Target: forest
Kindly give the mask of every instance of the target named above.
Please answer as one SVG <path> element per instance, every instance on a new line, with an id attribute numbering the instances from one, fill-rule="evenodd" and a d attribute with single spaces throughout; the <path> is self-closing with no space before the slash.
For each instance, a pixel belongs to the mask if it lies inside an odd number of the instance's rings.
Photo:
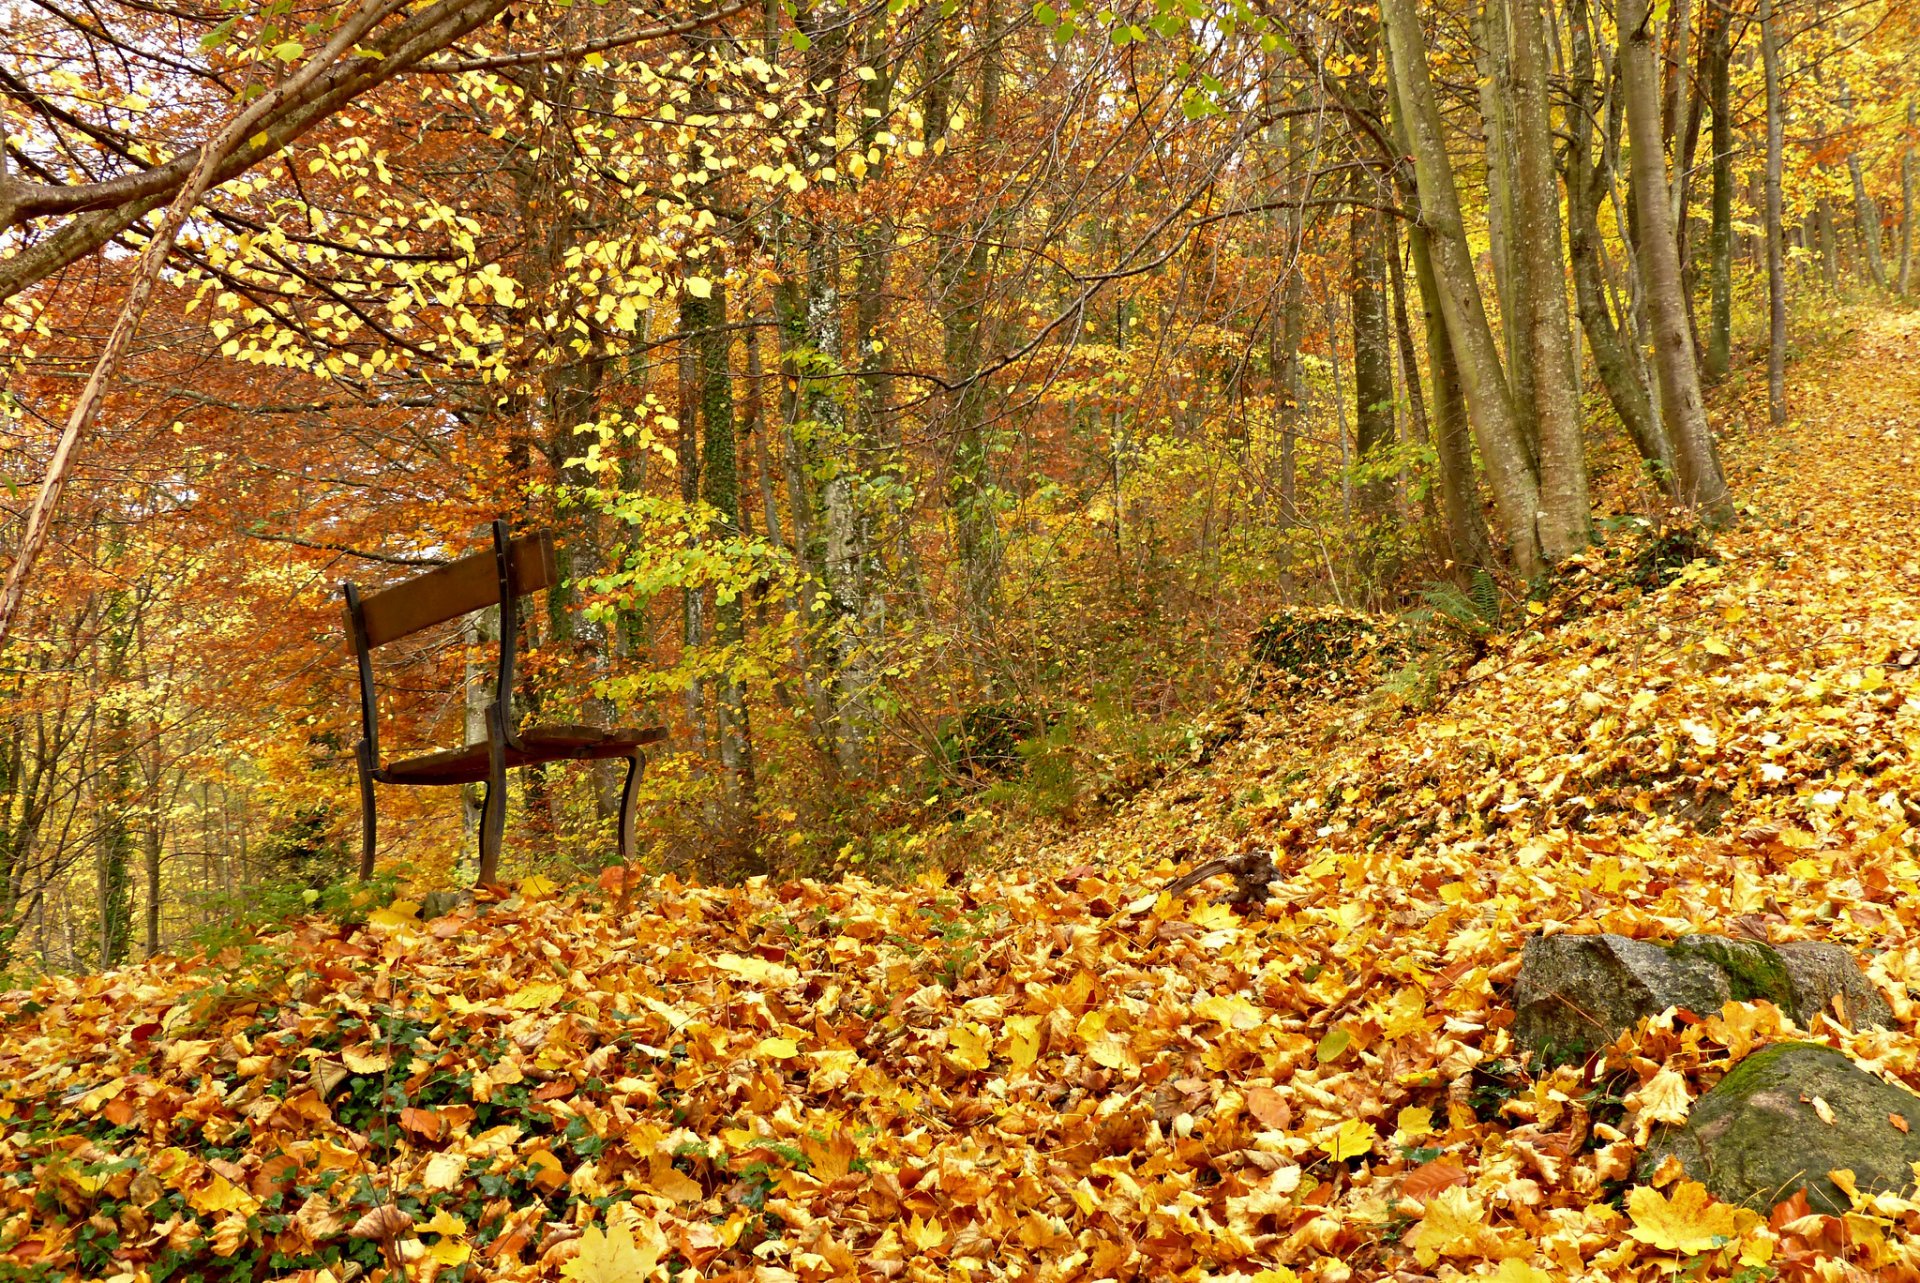
<path id="1" fill-rule="evenodd" d="M 333 16 L 280 5 L 69 9 L 33 0 L 8 17 L 0 203 L 10 575 L 0 613 L 8 653 L 0 762 L 0 945 L 11 967 L 108 967 L 220 929 L 248 906 L 334 885 L 357 863 L 356 696 L 338 584 L 372 590 L 486 546 L 490 520 L 555 532 L 562 581 L 520 612 L 518 717 L 668 728 L 645 773 L 637 813 L 648 866 L 706 879 L 962 866 L 1014 834 L 1095 816 L 1192 754 L 1238 697 L 1250 636 L 1277 611 L 1450 612 L 1488 630 L 1594 542 L 1715 527 L 1735 514 L 1718 441 L 1786 421 L 1785 361 L 1841 300 L 1906 297 L 1912 274 L 1914 16 L 1899 6 L 1382 7 L 1162 4 L 1125 12 L 1044 5 L 725 6 L 680 14 L 604 5 L 368 7 Z M 429 748 L 482 740 L 497 609 L 377 654 L 386 744 Z M 617 762 L 516 772 L 506 867 L 568 880 L 596 874 L 611 848 Z M 436 885 L 470 883 L 478 798 L 384 789 L 381 865 Z M 1769 420 L 1712 419 L 1702 391 L 1767 379 Z"/>
<path id="2" fill-rule="evenodd" d="M 1920 560 L 1920 313 L 1912 306 L 1920 11 L 1898 0 L 789 0 L 0 0 L 0 1120 L 0 1279 L 222 1279 L 1174 1279 L 1251 1281 L 1918 1278 L 1920 1082 Z"/>

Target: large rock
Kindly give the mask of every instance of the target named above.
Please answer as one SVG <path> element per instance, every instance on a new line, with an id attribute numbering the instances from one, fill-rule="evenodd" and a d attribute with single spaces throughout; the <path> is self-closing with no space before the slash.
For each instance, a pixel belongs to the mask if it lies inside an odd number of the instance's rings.
<path id="1" fill-rule="evenodd" d="M 1640 1021 L 1675 1006 L 1703 1015 L 1716 1012 L 1729 1001 L 1770 1001 L 1804 1027 L 1818 1011 L 1833 1012 L 1836 995 L 1854 1026 L 1889 1023 L 1889 1009 L 1846 952 L 1833 945 L 1806 943 L 1774 947 L 1755 941 L 1698 934 L 1664 944 L 1602 934 L 1535 937 L 1527 941 L 1515 991 L 1515 1039 L 1540 1062 L 1558 1063 L 1581 1058 L 1606 1045 Z"/>
<path id="2" fill-rule="evenodd" d="M 1715 1088 L 1694 1103 L 1686 1124 L 1655 1134 L 1642 1158 L 1640 1177 L 1647 1180 L 1669 1155 L 1677 1157 L 1689 1177 L 1706 1186 L 1716 1197 L 1763 1211 L 1804 1188 L 1812 1210 L 1834 1214 L 1848 1210 L 1848 1197 L 1827 1177 L 1830 1170 L 1850 1169 L 1861 1192 L 1906 1190 L 1916 1182 L 1911 1164 L 1920 1161 L 1920 1097 L 1864 1071 L 1838 1050 L 1819 1044 L 1795 1042 L 1773 1044 L 1744 1058 Z M 1898 1116 L 1914 1130 L 1904 1132 L 1892 1119 Z M 1824 1119 L 1816 1100 L 1828 1108 L 1833 1122 Z"/>

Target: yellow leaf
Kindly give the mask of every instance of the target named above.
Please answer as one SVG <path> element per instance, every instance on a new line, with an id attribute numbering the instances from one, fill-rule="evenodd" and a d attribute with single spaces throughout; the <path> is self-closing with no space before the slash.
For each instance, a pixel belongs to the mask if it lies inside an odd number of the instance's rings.
<path id="1" fill-rule="evenodd" d="M 511 1009 L 531 1010 L 553 1005 L 565 995 L 565 985 L 558 982 L 544 982 L 527 985 L 509 994 L 503 1005 Z"/>
<path id="2" fill-rule="evenodd" d="M 705 1192 L 698 1182 L 672 1165 L 663 1155 L 656 1155 L 650 1169 L 649 1182 L 657 1193 L 676 1202 L 699 1202 L 705 1198 Z"/>
<path id="3" fill-rule="evenodd" d="M 463 1219 L 454 1215 L 442 1207 L 437 1210 L 433 1218 L 418 1227 L 419 1232 L 446 1235 L 464 1235 L 467 1227 Z"/>
<path id="4" fill-rule="evenodd" d="M 752 1054 L 755 1059 L 787 1060 L 795 1057 L 800 1052 L 796 1040 L 783 1037 L 769 1037 L 759 1041 L 754 1048 Z"/>
<path id="5" fill-rule="evenodd" d="M 216 1175 L 212 1183 L 203 1189 L 194 1192 L 188 1199 L 190 1206 L 201 1213 L 212 1214 L 234 1211 L 249 1215 L 258 1207 L 258 1202 L 249 1194 L 234 1185 L 223 1176 Z"/>
<path id="6" fill-rule="evenodd" d="M 1625 1098 L 1626 1108 L 1635 1114 L 1635 1143 L 1644 1146 L 1654 1124 L 1677 1125 L 1686 1122 L 1692 1100 L 1684 1076 L 1669 1065 L 1663 1068 L 1651 1079 Z"/>
<path id="7" fill-rule="evenodd" d="M 466 1160 L 463 1155 L 452 1152 L 435 1153 L 428 1161 L 421 1181 L 428 1190 L 451 1191 L 464 1180 Z"/>
<path id="8" fill-rule="evenodd" d="M 465 1264 L 471 1258 L 472 1250 L 470 1245 L 455 1238 L 444 1238 L 426 1248 L 426 1255 L 446 1268 Z"/>
<path id="9" fill-rule="evenodd" d="M 946 1241 L 947 1231 L 938 1221 L 928 1222 L 916 1213 L 907 1227 L 903 1236 L 908 1244 L 920 1251 L 927 1251 L 939 1246 Z"/>
<path id="10" fill-rule="evenodd" d="M 522 880 L 518 888 L 519 894 L 526 900 L 540 900 L 552 897 L 558 890 L 557 884 L 551 879 L 541 875 L 534 875 Z"/>
<path id="11" fill-rule="evenodd" d="M 1538 1267 L 1517 1258 L 1506 1258 L 1492 1276 L 1493 1283 L 1552 1283 L 1552 1275 Z"/>
<path id="12" fill-rule="evenodd" d="M 963 1072 L 975 1072 L 984 1070 L 989 1067 L 991 1040 L 989 1034 L 980 1026 L 954 1026 L 948 1032 L 948 1048 L 945 1058 L 951 1066 Z"/>
<path id="13" fill-rule="evenodd" d="M 703 299 L 710 298 L 712 291 L 712 284 L 708 279 L 698 276 L 690 276 L 685 279 L 684 283 L 687 293 L 696 298 Z"/>
<path id="14" fill-rule="evenodd" d="M 1694 1182 L 1682 1182 L 1670 1198 L 1647 1186 L 1637 1187 L 1628 1193 L 1628 1210 L 1632 1225 L 1628 1232 L 1635 1239 L 1659 1250 L 1692 1255 L 1722 1247 L 1738 1238 L 1739 1231 L 1734 1207 L 1711 1202 L 1704 1186 Z"/>
<path id="15" fill-rule="evenodd" d="M 1229 1029 L 1248 1030 L 1259 1027 L 1265 1020 L 1265 1014 L 1248 1000 L 1237 995 L 1215 995 L 1202 1000 L 1193 1006 L 1194 1014 L 1204 1019 L 1215 1021 Z"/>
<path id="16" fill-rule="evenodd" d="M 1418 1230 L 1415 1248 L 1416 1259 L 1424 1266 L 1430 1267 L 1443 1256 L 1482 1256 L 1487 1254 L 1490 1232 L 1482 1205 L 1470 1189 L 1464 1186 L 1453 1186 L 1442 1191 L 1426 1204 L 1425 1213 Z"/>
<path id="17" fill-rule="evenodd" d="M 1370 1153 L 1379 1137 L 1373 1125 L 1352 1119 L 1341 1122 L 1319 1146 L 1336 1162 Z"/>
<path id="18" fill-rule="evenodd" d="M 1428 1135 L 1433 1132 L 1433 1110 L 1427 1107 L 1406 1107 L 1399 1111 L 1397 1118 L 1398 1131 L 1400 1136 L 1410 1140 Z"/>
<path id="19" fill-rule="evenodd" d="M 1732 655 L 1731 649 L 1726 642 L 1716 637 L 1709 637 L 1703 643 L 1703 648 L 1708 654 L 1725 657 Z"/>
<path id="20" fill-rule="evenodd" d="M 745 957 L 729 954 L 721 954 L 714 961 L 715 966 L 752 983 L 777 986 L 783 988 L 797 985 L 800 980 L 799 972 L 793 968 L 765 960 L 756 956 Z"/>
<path id="21" fill-rule="evenodd" d="M 352 1073 L 366 1075 L 383 1073 L 392 1066 L 392 1057 L 390 1051 L 370 1048 L 364 1045 L 355 1045 L 343 1049 L 340 1054 L 343 1062 Z"/>
<path id="22" fill-rule="evenodd" d="M 418 902 L 402 900 L 396 900 L 384 908 L 376 910 L 368 915 L 369 925 L 391 929 L 395 929 L 406 926 L 418 926 L 418 911 L 420 906 Z"/>
<path id="23" fill-rule="evenodd" d="M 580 1252 L 560 1269 L 562 1276 L 578 1283 L 643 1283 L 651 1277 L 660 1254 L 659 1248 L 652 1243 L 638 1244 L 629 1228 L 618 1226 L 605 1233 L 597 1226 L 590 1226 L 584 1235 Z"/>
<path id="24" fill-rule="evenodd" d="M 1040 1056 L 1042 1019 L 1037 1016 L 1014 1016 L 1004 1020 L 1005 1031 L 1000 1050 L 1006 1056 L 1015 1072 L 1023 1071 L 1031 1067 Z"/>

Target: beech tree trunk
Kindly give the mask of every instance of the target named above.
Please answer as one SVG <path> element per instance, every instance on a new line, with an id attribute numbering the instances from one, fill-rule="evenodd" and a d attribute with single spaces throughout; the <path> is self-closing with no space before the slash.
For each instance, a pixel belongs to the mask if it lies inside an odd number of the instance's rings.
<path id="1" fill-rule="evenodd" d="M 1560 202 L 1553 159 L 1547 92 L 1547 52 L 1539 0 L 1513 0 L 1510 6 L 1518 192 L 1521 216 L 1517 262 L 1527 278 L 1526 352 L 1531 366 L 1539 452 L 1541 511 L 1537 528 L 1543 553 L 1554 562 L 1581 550 L 1591 542 L 1592 530 L 1583 439 L 1574 374 L 1559 221 Z"/>
<path id="2" fill-rule="evenodd" d="M 1669 496 L 1673 489 L 1672 447 L 1655 407 L 1624 316 L 1616 325 L 1608 298 L 1598 210 L 1612 188 L 1611 143 L 1604 141 L 1595 154 L 1593 121 L 1598 102 L 1590 11 L 1585 0 L 1572 0 L 1569 9 L 1570 86 L 1569 131 L 1566 166 L 1569 253 L 1575 289 L 1576 311 L 1608 400 L 1650 472 Z M 1618 134 L 1617 94 L 1609 105 L 1609 140 Z"/>
<path id="3" fill-rule="evenodd" d="M 1668 200 L 1669 187 L 1661 141 L 1659 87 L 1647 0 L 1619 0 L 1621 82 L 1630 141 L 1633 196 L 1639 225 L 1638 261 L 1651 324 L 1662 409 L 1674 453 L 1677 499 L 1712 523 L 1730 516 L 1730 502 L 1704 409 Z"/>
<path id="4" fill-rule="evenodd" d="M 1369 474 L 1360 489 L 1361 504 L 1376 521 L 1390 515 L 1392 488 L 1389 478 L 1371 473 L 1380 455 L 1391 449 L 1394 439 L 1394 393 L 1386 291 L 1386 270 L 1379 213 L 1356 207 L 1350 221 L 1352 264 L 1350 311 L 1352 329 L 1356 451 L 1361 469 Z"/>
<path id="5" fill-rule="evenodd" d="M 1901 165 L 1902 187 L 1901 229 L 1896 291 L 1902 299 L 1908 296 L 1911 278 L 1913 198 L 1915 160 L 1913 139 L 1916 126 L 1916 106 L 1910 101 L 1906 115 L 1907 140 L 1902 152 Z"/>
<path id="6" fill-rule="evenodd" d="M 1414 161 L 1420 218 L 1428 230 L 1432 264 L 1446 328 L 1457 356 L 1469 414 L 1493 490 L 1508 558 L 1515 572 L 1529 579 L 1539 574 L 1544 565 L 1536 521 L 1540 505 L 1539 491 L 1501 369 L 1499 351 L 1490 326 L 1476 276 L 1413 0 L 1383 0 L 1382 11 L 1396 91 L 1400 97 Z"/>
<path id="7" fill-rule="evenodd" d="M 1846 158 L 1853 197 L 1857 230 L 1869 276 L 1876 287 L 1885 290 L 1888 283 L 1882 252 L 1880 210 L 1865 185 L 1862 163 L 1858 151 L 1849 147 Z M 1850 129 L 1854 122 L 1853 102 L 1850 85 L 1844 80 L 1840 87 L 1840 101 L 1846 123 Z"/>
<path id="8" fill-rule="evenodd" d="M 1733 233 L 1732 218 L 1734 137 L 1730 103 L 1731 16 L 1716 2 L 1709 9 L 1713 24 L 1708 50 L 1710 107 L 1712 115 L 1711 219 L 1709 237 L 1710 313 L 1704 371 L 1707 379 L 1716 381 L 1727 375 L 1731 359 L 1731 278 Z"/>
<path id="9" fill-rule="evenodd" d="M 1785 266 L 1785 234 L 1782 186 L 1784 137 L 1778 38 L 1772 0 L 1760 0 L 1766 127 L 1765 196 L 1765 223 L 1769 305 L 1769 347 L 1768 378 L 1770 423 L 1777 429 L 1784 428 L 1787 421 L 1784 385 L 1784 373 L 1787 339 L 1787 311 Z"/>

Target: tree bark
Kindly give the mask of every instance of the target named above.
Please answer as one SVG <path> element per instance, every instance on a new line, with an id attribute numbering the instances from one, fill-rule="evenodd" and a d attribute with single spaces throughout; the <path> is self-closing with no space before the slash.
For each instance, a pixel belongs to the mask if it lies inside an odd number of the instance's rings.
<path id="1" fill-rule="evenodd" d="M 1654 405 L 1625 317 L 1616 325 L 1609 303 L 1598 212 L 1612 185 L 1611 142 L 1606 140 L 1595 152 L 1593 122 L 1598 103 L 1590 9 L 1585 0 L 1572 0 L 1569 7 L 1570 88 L 1569 145 L 1565 154 L 1569 248 L 1577 314 L 1607 398 L 1633 444 L 1662 490 L 1671 495 L 1674 486 L 1672 448 Z M 1608 140 L 1617 135 L 1617 94 L 1610 101 Z"/>
<path id="2" fill-rule="evenodd" d="M 1392 480 L 1378 473 L 1379 456 L 1389 451 L 1394 443 L 1394 397 L 1381 220 L 1383 216 L 1371 210 L 1356 208 L 1350 218 L 1352 273 L 1349 299 L 1353 350 L 1355 446 L 1359 467 L 1365 478 L 1360 489 L 1360 502 L 1371 518 L 1378 521 L 1391 518 Z"/>
<path id="3" fill-rule="evenodd" d="M 1902 299 L 1908 296 L 1910 286 L 1913 240 L 1912 231 L 1915 154 L 1913 141 L 1916 125 L 1916 105 L 1910 101 L 1907 109 L 1906 124 L 1906 139 L 1901 158 L 1902 193 L 1900 247 L 1896 291 Z"/>
<path id="4" fill-rule="evenodd" d="M 1769 344 L 1768 377 L 1770 422 L 1777 430 L 1785 427 L 1787 420 L 1784 379 L 1787 338 L 1787 309 L 1785 267 L 1785 234 L 1782 185 L 1784 141 L 1784 127 L 1778 37 L 1772 0 L 1759 0 L 1765 92 L 1766 142 L 1765 179 L 1765 223 L 1769 308 Z"/>
<path id="5" fill-rule="evenodd" d="M 1547 54 L 1540 0 L 1510 0 L 1518 195 L 1520 211 L 1518 265 L 1527 277 L 1526 353 L 1532 369 L 1533 403 L 1538 425 L 1541 512 L 1538 527 L 1543 554 L 1555 562 L 1587 547 L 1593 535 L 1578 397 L 1575 387 L 1559 217 L 1560 202 L 1553 159 L 1548 97 Z"/>
<path id="6" fill-rule="evenodd" d="M 1382 10 L 1395 86 L 1404 112 L 1413 159 L 1421 222 L 1428 230 L 1433 269 L 1447 332 L 1457 356 L 1469 413 L 1493 491 L 1509 562 L 1517 574 L 1532 579 L 1544 566 L 1535 522 L 1539 509 L 1539 492 L 1501 369 L 1500 360 L 1476 276 L 1413 0 L 1383 0 Z"/>
<path id="7" fill-rule="evenodd" d="M 1619 0 L 1621 78 L 1631 149 L 1632 184 L 1639 229 L 1638 259 L 1651 322 L 1664 421 L 1674 450 L 1677 499 L 1709 522 L 1724 521 L 1730 514 L 1730 502 L 1704 409 L 1668 201 L 1669 187 L 1661 142 L 1657 68 L 1650 29 L 1651 12 L 1645 0 Z"/>
<path id="8" fill-rule="evenodd" d="M 1876 288 L 1886 290 L 1888 283 L 1882 252 L 1880 210 L 1865 185 L 1862 163 L 1857 149 L 1850 146 L 1846 158 L 1853 197 L 1857 229 L 1869 275 Z M 1840 87 L 1840 100 L 1846 123 L 1850 131 L 1855 123 L 1851 87 L 1844 80 Z"/>
<path id="9" fill-rule="evenodd" d="M 1712 115 L 1711 217 L 1709 237 L 1709 271 L 1710 311 L 1704 371 L 1708 380 L 1717 381 L 1727 375 L 1731 359 L 1731 342 L 1733 154 L 1735 146 L 1730 101 L 1731 15 L 1717 0 L 1710 0 L 1709 16 L 1713 24 L 1708 49 L 1710 107 Z"/>

